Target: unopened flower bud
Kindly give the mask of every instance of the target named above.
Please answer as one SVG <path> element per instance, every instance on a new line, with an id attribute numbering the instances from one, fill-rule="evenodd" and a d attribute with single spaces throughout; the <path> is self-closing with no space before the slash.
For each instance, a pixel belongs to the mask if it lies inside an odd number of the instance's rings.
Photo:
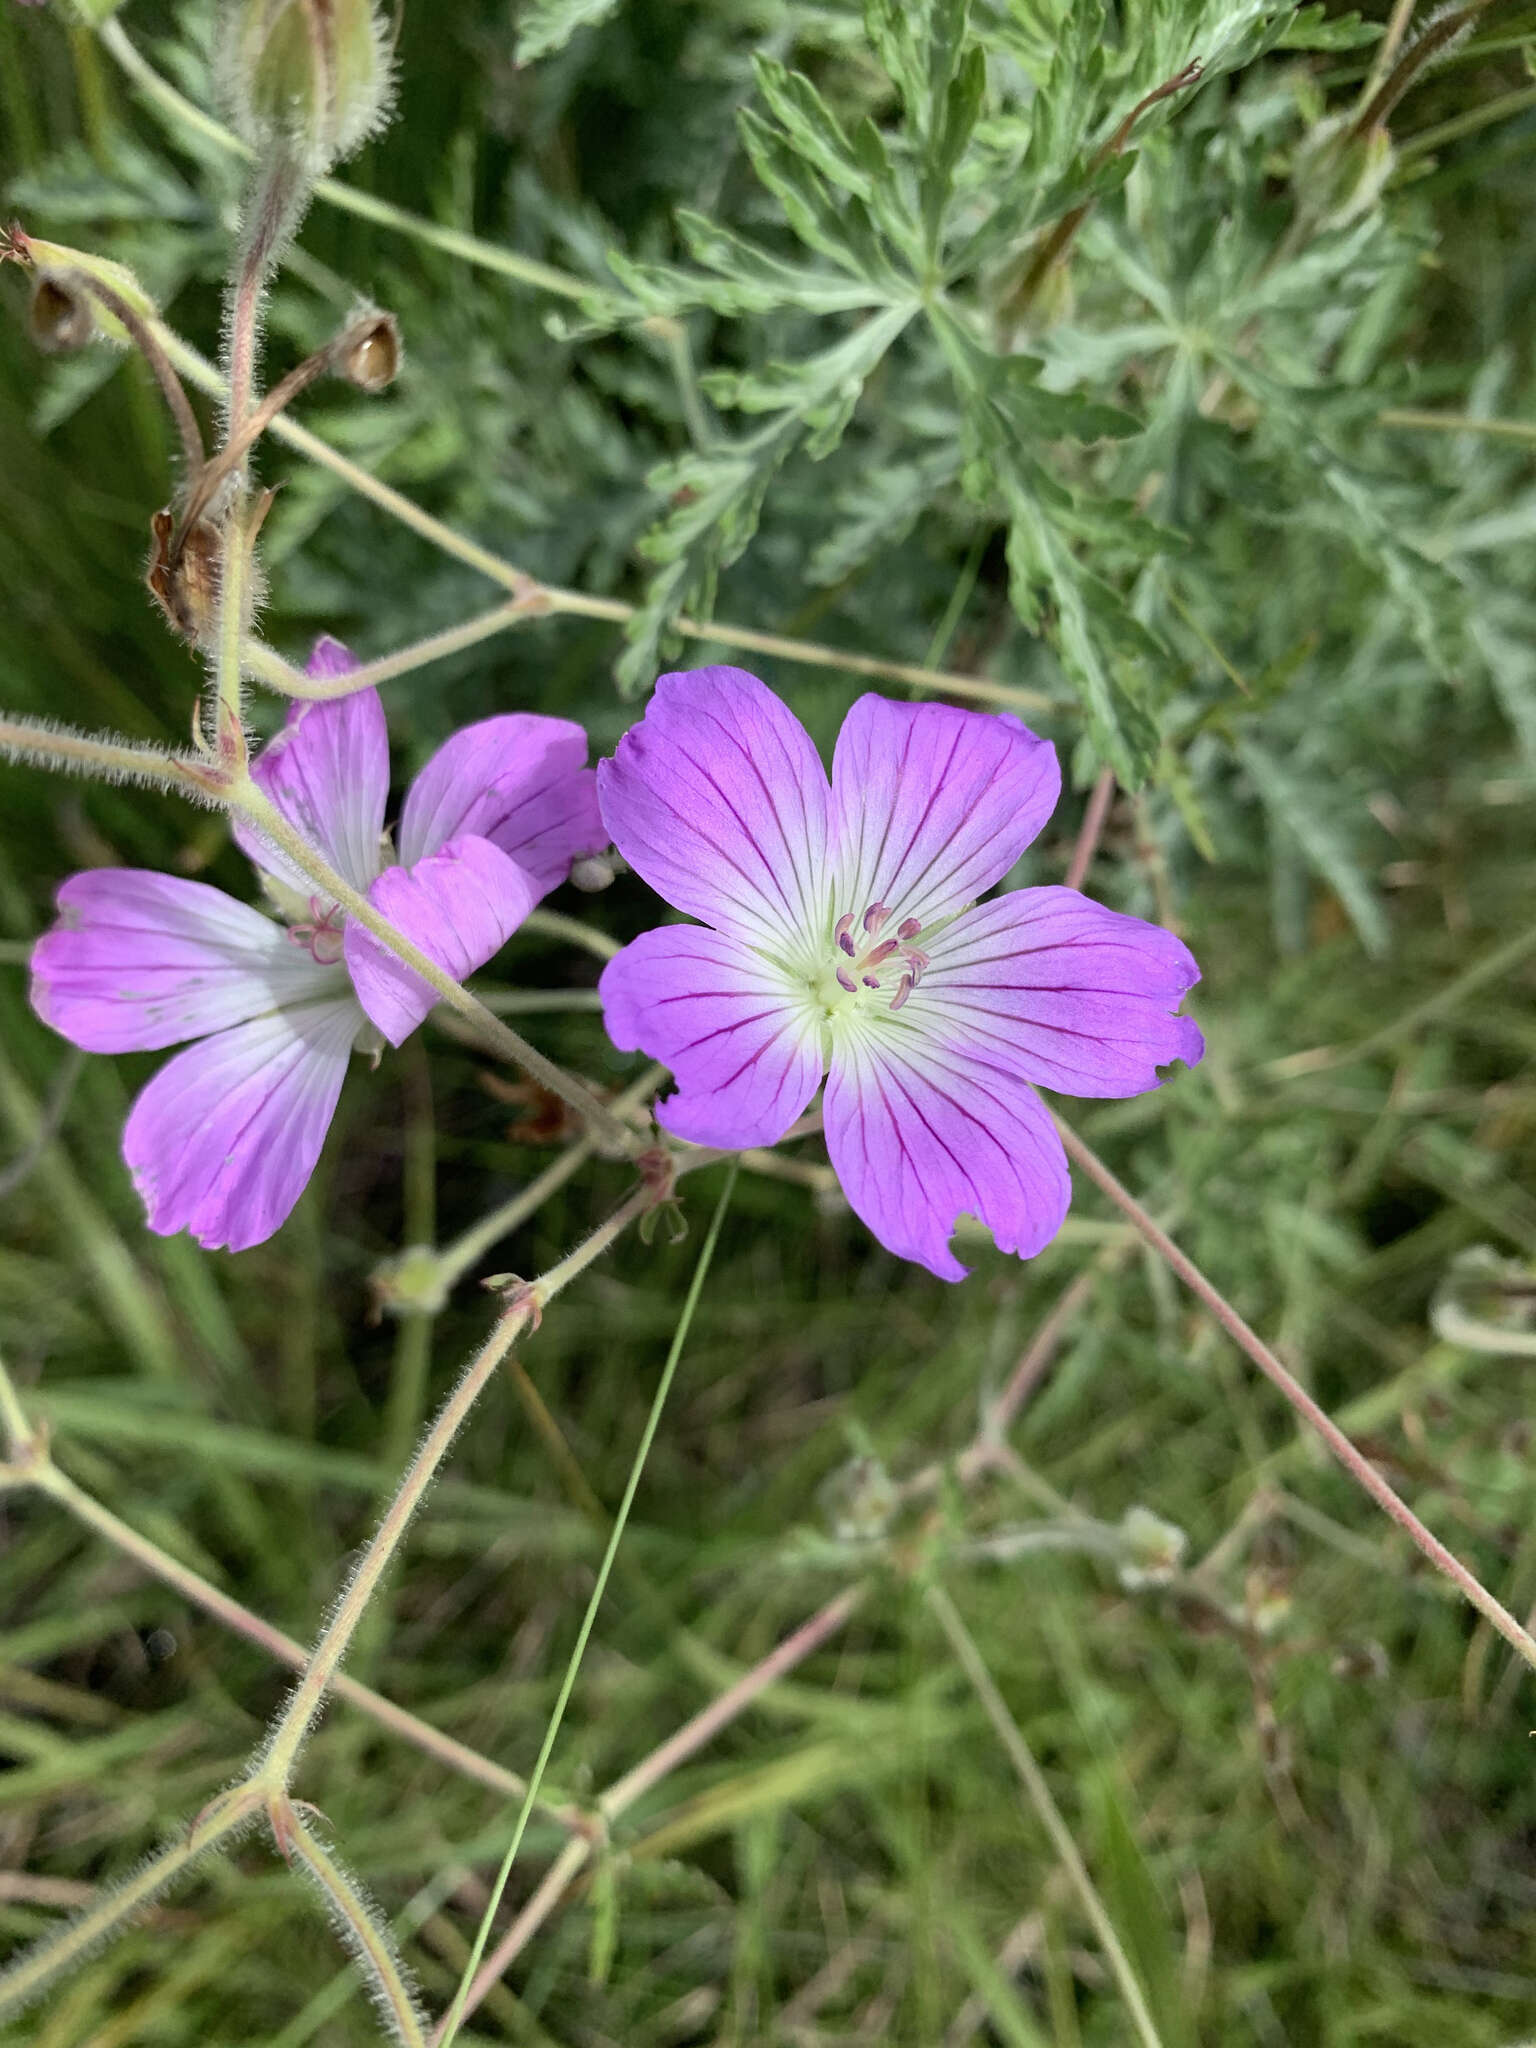
<path id="1" fill-rule="evenodd" d="M 390 82 L 387 41 L 370 0 L 229 0 L 231 19 L 226 45 L 226 87 L 236 129 L 258 151 L 279 141 L 296 150 L 315 174 L 349 153 L 375 128 L 387 109 Z"/>
<path id="2" fill-rule="evenodd" d="M 369 1283 L 376 1310 L 398 1317 L 436 1314 L 445 1306 L 450 1289 L 439 1254 L 431 1246 L 409 1246 L 396 1256 L 384 1260 L 372 1272 Z"/>
<path id="3" fill-rule="evenodd" d="M 332 359 L 335 372 L 356 387 L 370 394 L 381 392 L 393 382 L 399 371 L 403 353 L 398 324 L 390 313 L 373 311 L 353 321 L 337 340 Z"/>
<path id="4" fill-rule="evenodd" d="M 28 316 L 28 330 L 33 343 L 46 354 L 72 353 L 85 346 L 92 337 L 94 326 L 91 303 L 87 293 L 65 272 L 41 271 L 35 274 Z"/>
<path id="5" fill-rule="evenodd" d="M 1375 126 L 1358 134 L 1349 116 L 1339 115 L 1318 123 L 1298 148 L 1292 167 L 1292 182 L 1300 215 L 1320 228 L 1338 230 L 1369 213 L 1377 204 L 1396 161 L 1390 134 L 1385 126 Z"/>
<path id="6" fill-rule="evenodd" d="M 569 873 L 570 884 L 583 893 L 598 893 L 608 888 L 614 881 L 616 872 L 612 861 L 604 855 L 589 855 L 574 860 Z"/>
<path id="7" fill-rule="evenodd" d="M 872 1454 L 859 1455 L 827 1475 L 817 1494 L 833 1536 L 839 1542 L 856 1543 L 876 1541 L 885 1535 L 899 1505 L 899 1496 L 884 1464 Z"/>
<path id="8" fill-rule="evenodd" d="M 1169 1584 L 1179 1572 L 1187 1544 L 1186 1532 L 1141 1505 L 1135 1505 L 1123 1516 L 1117 1532 L 1120 1548 L 1117 1576 L 1128 1591 Z"/>

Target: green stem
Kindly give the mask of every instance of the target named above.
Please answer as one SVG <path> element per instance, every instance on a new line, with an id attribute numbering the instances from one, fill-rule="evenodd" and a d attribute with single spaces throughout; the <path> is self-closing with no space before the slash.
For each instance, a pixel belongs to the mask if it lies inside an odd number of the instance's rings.
<path id="1" fill-rule="evenodd" d="M 438 1253 L 438 1272 L 443 1290 L 449 1291 L 493 1246 L 534 1214 L 592 1157 L 595 1149 L 590 1138 L 577 1141 L 512 1199 L 486 1215 Z M 666 1070 L 652 1065 L 613 1104 L 616 1114 L 625 1114 L 651 1095 Z"/>
<path id="2" fill-rule="evenodd" d="M 1160 2038 L 1139 1980 L 1073 1838 L 1027 1742 L 1004 1701 L 976 1645 L 947 1592 L 936 1584 L 928 1589 L 927 1600 L 1019 1776 L 1027 1796 L 1071 1882 L 1099 1940 L 1143 2048 L 1161 2048 Z"/>
<path id="3" fill-rule="evenodd" d="M 619 600 L 587 596 L 574 590 L 536 584 L 523 570 L 458 533 L 286 415 L 273 422 L 272 435 L 333 474 L 431 544 L 505 588 L 526 604 L 528 617 L 539 611 L 623 624 L 633 618 L 638 607 Z M 1052 698 L 1044 692 L 944 670 L 865 655 L 823 644 L 712 620 L 702 621 L 683 615 L 672 622 L 674 630 L 685 637 L 764 654 L 809 667 L 824 668 L 1029 712 L 1070 709 L 1070 700 Z M 225 387 L 218 371 L 162 322 L 154 330 L 180 374 L 212 395 L 221 396 Z"/>
<path id="4" fill-rule="evenodd" d="M 568 1104 L 584 1119 L 599 1146 L 618 1156 L 634 1157 L 645 1148 L 643 1139 L 615 1116 L 589 1089 L 545 1057 L 493 1013 L 386 919 L 300 836 L 258 787 L 247 777 L 233 785 L 226 798 L 227 808 L 243 817 L 286 854 L 332 900 L 432 987 L 448 1006 L 478 1028 L 482 1041 L 495 1053 L 522 1067 L 531 1077 Z"/>
<path id="5" fill-rule="evenodd" d="M 737 1177 L 737 1161 L 731 1161 L 685 1300 L 578 1634 L 511 1839 L 481 1921 L 471 1953 L 449 2012 L 432 2038 L 432 2048 L 450 2048 L 476 1986 L 481 1961 L 579 1671 L 627 1521 L 713 1256 Z"/>
<path id="6" fill-rule="evenodd" d="M 325 701 L 346 697 L 403 676 L 525 622 L 537 607 L 525 599 L 516 599 L 454 627 L 428 637 L 393 654 L 364 664 L 346 675 L 330 679 L 312 679 L 261 641 L 248 638 L 242 650 L 245 672 L 284 695 L 307 701 Z"/>
<path id="7" fill-rule="evenodd" d="M 244 1831 L 258 1815 L 261 1795 L 245 1786 L 217 1800 L 172 1846 L 155 1856 L 62 1929 L 43 1938 L 0 1978 L 0 2020 L 16 2014 L 44 1992 L 57 1975 L 80 1962 L 122 1923 L 140 1912 L 213 1848 Z"/>
<path id="8" fill-rule="evenodd" d="M 511 1301 L 489 1337 L 473 1358 L 428 1431 L 387 1512 L 346 1587 L 300 1681 L 280 1715 L 251 1778 L 265 1788 L 286 1791 L 301 1748 L 361 1618 L 399 1546 L 446 1453 L 479 1396 L 518 1336 L 537 1322 L 546 1303 L 603 1253 L 632 1221 L 656 1202 L 655 1188 L 644 1183 L 579 1248 Z"/>
<path id="9" fill-rule="evenodd" d="M 579 299 L 600 291 L 601 287 L 458 230 L 446 228 L 330 178 L 321 178 L 314 188 L 314 197 L 364 219 L 395 229 L 422 243 L 523 284 L 570 299 Z M 101 41 L 115 61 L 159 111 L 228 153 L 249 159 L 252 152 L 238 137 L 191 102 L 149 65 L 115 19 L 107 19 L 97 30 Z"/>
<path id="10" fill-rule="evenodd" d="M 1454 433 L 1477 433 L 1524 442 L 1536 442 L 1536 422 L 1492 417 L 1480 417 L 1429 410 L 1403 409 L 1385 409 L 1377 415 L 1377 423 L 1382 426 Z M 1536 104 L 1536 88 L 1524 97 Z"/>
<path id="11" fill-rule="evenodd" d="M 282 1822 L 282 1845 L 322 1893 L 348 1947 L 370 1984 L 380 2013 L 396 2040 L 408 2048 L 426 2048 L 426 2021 L 407 1981 L 392 1939 L 381 1917 L 371 1907 L 356 1884 L 304 1825 L 287 1803 Z"/>
<path id="12" fill-rule="evenodd" d="M 572 917 L 545 909 L 536 909 L 525 919 L 521 929 L 525 932 L 561 939 L 584 948 L 605 962 L 613 958 L 622 948 L 620 943 L 594 927 Z"/>
<path id="13" fill-rule="evenodd" d="M 1536 104 L 1536 87 L 1527 86 L 1500 96 L 1414 135 L 1397 151 L 1396 170 L 1400 172 L 1402 168 L 1462 137 L 1526 111 Z"/>

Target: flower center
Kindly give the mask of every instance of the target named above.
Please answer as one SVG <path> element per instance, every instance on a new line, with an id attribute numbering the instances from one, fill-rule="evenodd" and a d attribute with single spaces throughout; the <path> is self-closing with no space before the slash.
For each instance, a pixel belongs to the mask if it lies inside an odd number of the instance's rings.
<path id="1" fill-rule="evenodd" d="M 288 931 L 289 940 L 309 952 L 318 965 L 336 965 L 344 956 L 344 914 L 336 904 L 323 902 L 319 897 L 311 896 L 309 900 L 310 921 L 291 926 Z"/>
<path id="2" fill-rule="evenodd" d="M 836 948 L 828 970 L 823 973 L 818 991 L 830 1015 L 854 1001 L 867 1003 L 876 994 L 893 1012 L 902 1009 L 929 963 L 929 956 L 915 942 L 923 930 L 917 918 L 903 920 L 891 936 L 883 936 L 892 916 L 889 907 L 876 901 L 859 916 L 849 911 L 838 918 L 833 935 Z"/>

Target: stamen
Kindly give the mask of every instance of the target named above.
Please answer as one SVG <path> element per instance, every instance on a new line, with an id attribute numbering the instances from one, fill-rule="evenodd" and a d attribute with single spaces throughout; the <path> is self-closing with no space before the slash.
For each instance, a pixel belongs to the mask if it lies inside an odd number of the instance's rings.
<path id="1" fill-rule="evenodd" d="M 849 912 L 842 915 L 837 922 L 835 929 L 836 944 L 850 957 L 854 957 L 856 950 L 850 936 L 853 923 L 853 914 Z"/>
<path id="2" fill-rule="evenodd" d="M 907 1001 L 912 991 L 914 984 L 914 977 L 910 974 L 904 974 L 898 987 L 897 992 L 890 1005 L 892 1012 L 899 1011 Z"/>
<path id="3" fill-rule="evenodd" d="M 890 914 L 888 906 L 878 902 L 866 908 L 863 919 L 863 926 L 866 933 L 873 939 L 878 937 L 881 928 L 887 920 Z"/>
<path id="4" fill-rule="evenodd" d="M 871 948 L 865 957 L 863 965 L 876 966 L 898 951 L 898 942 L 894 939 L 885 941 Z"/>
<path id="5" fill-rule="evenodd" d="M 849 993 L 857 993 L 858 984 L 850 974 L 840 966 L 836 970 L 836 977 L 840 985 Z"/>
<path id="6" fill-rule="evenodd" d="M 898 928 L 898 938 L 903 941 L 909 941 L 917 937 L 922 928 L 920 920 L 913 918 L 908 918 L 902 922 Z"/>
<path id="7" fill-rule="evenodd" d="M 863 984 L 865 987 L 876 990 L 880 988 L 881 984 L 878 978 L 872 975 L 865 974 L 862 978 Z"/>

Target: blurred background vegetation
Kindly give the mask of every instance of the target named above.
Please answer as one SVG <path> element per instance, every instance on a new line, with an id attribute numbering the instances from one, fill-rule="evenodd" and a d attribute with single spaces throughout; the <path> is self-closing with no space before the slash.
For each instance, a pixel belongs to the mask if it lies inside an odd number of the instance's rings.
<path id="1" fill-rule="evenodd" d="M 403 10 L 396 123 L 341 175 L 350 187 L 559 274 L 540 285 L 328 203 L 316 204 L 270 301 L 274 372 L 323 340 L 360 294 L 399 316 L 409 363 L 387 399 L 314 393 L 303 421 L 443 519 L 545 580 L 641 606 L 635 623 L 542 619 L 386 690 L 400 779 L 464 719 L 525 706 L 581 717 L 604 752 L 632 718 L 677 609 L 1036 691 L 1076 790 L 1014 879 L 1059 881 L 1099 766 L 1122 774 L 1089 888 L 1190 937 L 1210 1056 L 1157 1097 L 1071 1109 L 1075 1121 L 1431 1522 L 1517 1613 L 1536 1603 L 1529 1399 L 1536 1145 L 1536 364 L 1536 14 L 1516 1 L 1477 10 L 1386 112 L 1392 147 L 1349 136 L 1384 20 L 1199 0 L 974 0 L 962 48 L 982 51 L 979 118 L 951 164 L 901 64 L 957 10 L 766 0 L 467 0 Z M 1058 1244 L 1027 1268 L 969 1239 L 977 1271 L 957 1289 L 890 1261 L 827 1191 L 812 1142 L 785 1179 L 744 1173 L 552 1770 L 561 1797 L 593 1796 L 845 1585 L 868 1584 L 857 1613 L 817 1656 L 642 1801 L 460 2038 L 483 2043 L 1122 2043 L 1135 2037 L 1098 1940 L 935 1618 L 931 1584 L 952 1599 L 1040 1763 L 1144 1988 L 1161 2042 L 1509 2048 L 1536 2032 L 1536 1829 L 1529 1676 L 1425 1569 L 1089 1189 Z M 72 1478 L 245 1605 L 307 1639 L 488 1307 L 471 1278 L 436 1321 L 378 1318 L 369 1275 L 406 1241 L 450 1241 L 550 1162 L 549 1135 L 474 1054 L 439 1032 L 350 1080 L 317 1183 L 275 1241 L 236 1259 L 146 1234 L 116 1143 L 148 1059 L 76 1061 L 26 1008 L 25 954 L 71 869 L 127 861 L 250 887 L 221 823 L 155 798 L 5 769 L 0 839 L 1 1346 Z M 689 1242 L 625 1243 L 552 1311 L 525 1361 L 570 1450 L 555 1456 L 510 1379 L 485 1397 L 352 1664 L 358 1675 L 516 1771 L 535 1755 L 714 1194 L 688 1185 Z M 281 1671 L 41 1498 L 0 1494 L 0 1933 L 21 1947 L 182 1824 L 235 1774 L 285 1689 Z M 143 366 L 102 350 L 48 363 L 28 343 L 23 278 L 0 272 L 0 694 L 7 708 L 179 743 L 200 677 L 142 590 L 148 522 L 173 489 L 172 439 Z M 142 98 L 91 28 L 0 4 L 0 178 L 27 229 L 132 264 L 181 334 L 211 353 L 241 167 L 223 144 Z M 56 2047 L 374 2041 L 377 2027 L 300 1882 L 256 1844 L 207 1869 L 4 2037 Z M 449 1996 L 514 1811 L 338 1705 L 312 1744 L 300 1785 L 391 1914 L 434 2007 Z M 377 654 L 485 606 L 491 585 L 276 445 L 267 634 L 295 658 L 321 629 Z M 546 1048 L 610 1086 L 632 1077 L 590 1007 L 596 960 L 548 935 L 522 934 L 483 980 L 561 999 L 527 1026 Z M 891 294 L 890 194 L 933 176 L 947 206 L 948 296 L 847 368 Z M 211 109 L 212 6 L 133 0 L 118 28 L 198 108 Z M 589 1167 L 476 1269 L 541 1270 L 605 1211 L 623 1180 Z M 1058 1347 L 987 1469 L 954 1465 L 1065 1287 L 1087 1274 Z M 757 661 L 825 741 L 861 685 L 835 668 Z M 630 878 L 554 905 L 623 940 L 655 915 Z M 1125 157 L 1102 150 L 1131 106 L 1197 56 L 1206 78 L 1146 112 Z M 1116 1531 L 1137 1507 L 1185 1534 L 1146 1572 Z M 1051 222 L 1092 201 L 1064 264 L 1033 274 Z M 504 1920 L 560 1846 L 534 1823 Z"/>

